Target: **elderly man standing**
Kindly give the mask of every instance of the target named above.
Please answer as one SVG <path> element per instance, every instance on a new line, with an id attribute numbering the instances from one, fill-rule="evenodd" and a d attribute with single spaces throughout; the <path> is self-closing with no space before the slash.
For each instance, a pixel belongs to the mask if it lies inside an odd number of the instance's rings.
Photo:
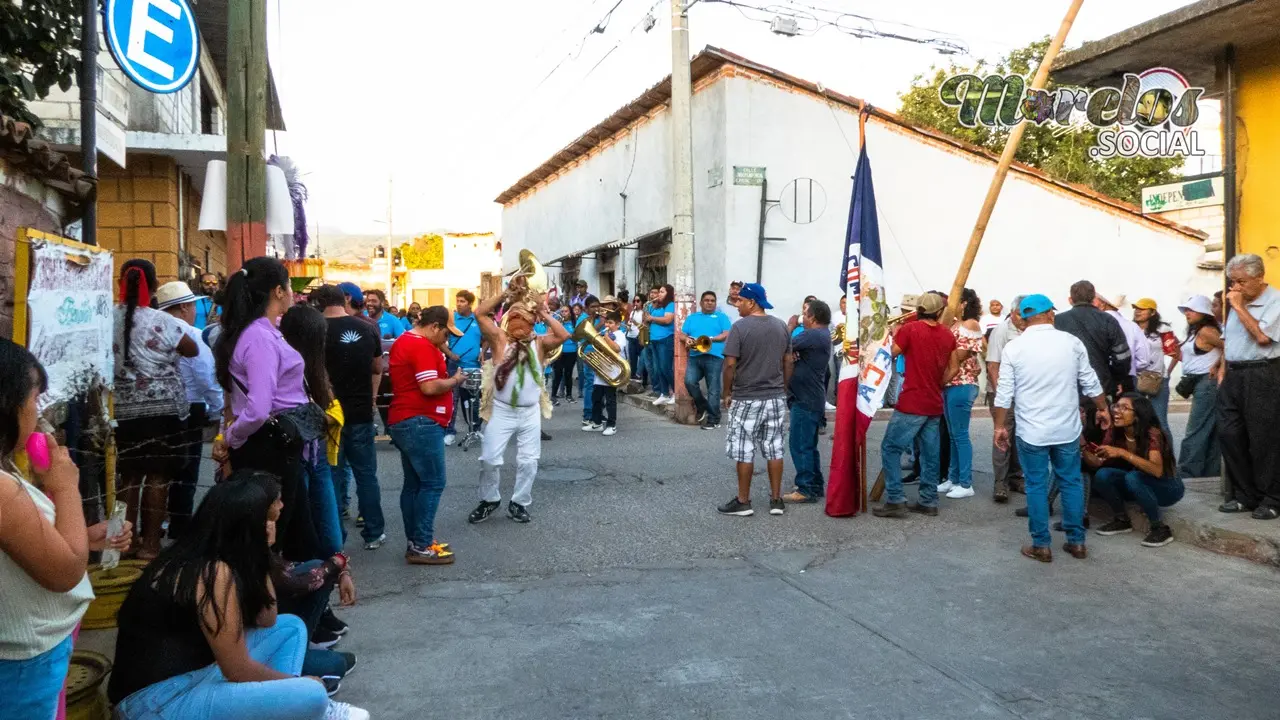
<path id="1" fill-rule="evenodd" d="M 1280 292 L 1266 284 L 1264 261 L 1256 254 L 1235 255 L 1226 266 L 1229 291 L 1226 297 L 1229 310 L 1223 335 L 1225 362 L 1218 399 L 1218 422 L 1220 443 L 1230 494 L 1219 510 L 1230 513 L 1251 511 L 1254 519 L 1271 520 L 1280 517 L 1280 400 Z"/>
<path id="2" fill-rule="evenodd" d="M 1048 492 L 1050 468 L 1057 477 L 1063 500 L 1063 525 L 1068 539 L 1063 549 L 1077 559 L 1086 559 L 1084 516 L 1085 497 L 1082 480 L 1080 443 L 1082 428 L 1079 398 L 1081 394 L 1093 400 L 1098 425 L 1105 429 L 1111 424 L 1103 388 L 1091 366 L 1085 345 L 1077 338 L 1054 327 L 1055 308 L 1045 295 L 1031 295 L 1022 300 L 1015 309 L 1027 323 L 1024 332 L 1004 348 L 993 412 L 996 446 L 1006 450 L 1012 442 L 1006 423 L 1007 411 L 1016 404 L 1018 453 L 1025 471 L 1029 523 L 1032 545 L 1022 547 L 1022 555 L 1045 563 L 1052 561 Z"/>

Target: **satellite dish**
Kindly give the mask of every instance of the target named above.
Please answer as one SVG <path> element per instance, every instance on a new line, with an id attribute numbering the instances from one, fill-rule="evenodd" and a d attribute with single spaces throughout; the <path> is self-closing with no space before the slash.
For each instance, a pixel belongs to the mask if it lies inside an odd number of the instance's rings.
<path id="1" fill-rule="evenodd" d="M 800 225 L 809 224 L 821 217 L 826 207 L 826 193 L 822 185 L 811 178 L 798 178 L 786 184 L 779 196 L 779 203 L 782 214 L 787 220 Z"/>

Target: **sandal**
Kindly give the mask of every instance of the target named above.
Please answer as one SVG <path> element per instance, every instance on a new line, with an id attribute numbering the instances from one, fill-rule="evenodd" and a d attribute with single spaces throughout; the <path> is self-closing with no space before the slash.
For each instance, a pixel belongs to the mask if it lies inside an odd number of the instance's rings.
<path id="1" fill-rule="evenodd" d="M 1218 509 L 1220 512 L 1227 513 L 1238 513 L 1249 512 L 1250 509 L 1238 501 L 1233 499 L 1222 503 Z"/>

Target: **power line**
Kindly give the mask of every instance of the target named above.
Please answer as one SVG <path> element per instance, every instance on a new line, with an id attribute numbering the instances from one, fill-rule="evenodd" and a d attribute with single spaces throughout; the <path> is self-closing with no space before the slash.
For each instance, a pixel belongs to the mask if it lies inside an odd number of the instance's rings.
<path id="1" fill-rule="evenodd" d="M 732 0 L 706 0 L 706 2 L 734 7 L 745 19 L 771 25 L 776 18 L 783 17 L 797 21 L 795 34 L 812 36 L 828 28 L 861 39 L 886 39 L 913 43 L 931 47 L 943 54 L 968 54 L 968 48 L 963 40 L 952 34 L 892 21 L 882 20 L 863 15 L 809 5 L 791 0 L 793 6 L 783 5 L 753 5 Z M 923 34 L 917 35 L 880 29 L 882 25 L 917 30 Z M 753 16 L 746 11 L 762 13 L 767 17 Z"/>

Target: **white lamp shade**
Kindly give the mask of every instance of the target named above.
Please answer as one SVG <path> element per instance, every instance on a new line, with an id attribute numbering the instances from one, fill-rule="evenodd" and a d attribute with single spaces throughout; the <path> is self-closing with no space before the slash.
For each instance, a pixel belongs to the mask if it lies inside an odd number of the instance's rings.
<path id="1" fill-rule="evenodd" d="M 219 160 L 210 160 L 207 165 L 198 229 L 202 231 L 227 231 L 227 166 L 225 161 Z"/>
<path id="2" fill-rule="evenodd" d="M 294 231 L 294 209 L 286 177 L 282 168 L 274 165 L 267 165 L 266 172 L 266 197 L 267 205 L 266 232 L 271 235 L 292 235 Z"/>

